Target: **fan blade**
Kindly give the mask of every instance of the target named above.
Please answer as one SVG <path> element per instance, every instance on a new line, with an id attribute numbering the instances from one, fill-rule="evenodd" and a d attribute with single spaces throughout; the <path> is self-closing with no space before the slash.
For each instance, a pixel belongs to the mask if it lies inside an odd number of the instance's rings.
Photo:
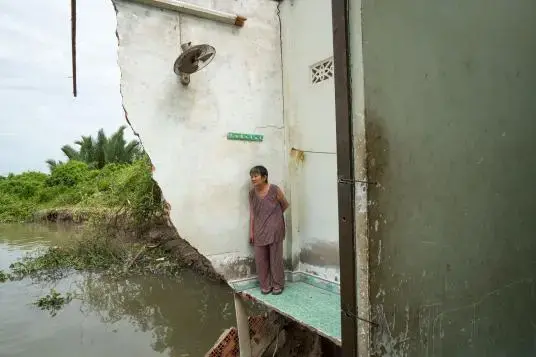
<path id="1" fill-rule="evenodd" d="M 212 53 L 209 52 L 204 54 L 197 58 L 201 61 L 204 62 L 208 60 L 212 57 Z"/>

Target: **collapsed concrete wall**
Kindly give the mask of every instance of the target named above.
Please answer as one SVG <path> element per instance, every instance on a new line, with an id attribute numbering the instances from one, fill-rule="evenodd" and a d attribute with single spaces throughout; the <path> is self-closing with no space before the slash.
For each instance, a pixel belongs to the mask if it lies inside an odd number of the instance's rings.
<path id="1" fill-rule="evenodd" d="M 114 0 L 117 15 L 118 59 L 121 72 L 121 91 L 125 110 L 130 124 L 138 134 L 155 167 L 154 177 L 171 206 L 171 219 L 181 236 L 212 261 L 215 268 L 228 279 L 252 275 L 252 251 L 248 241 L 248 211 L 249 167 L 263 163 L 269 170 L 271 181 L 286 189 L 283 123 L 279 23 L 274 2 L 257 0 L 238 2 L 230 0 L 215 2 L 206 0 L 189 1 L 198 5 L 240 14 L 248 19 L 243 28 L 172 11 L 122 0 Z M 192 75 L 189 86 L 182 85 L 173 70 L 173 63 L 181 52 L 181 43 L 190 42 L 194 45 L 207 43 L 216 48 L 216 57 L 206 68 Z M 265 135 L 262 142 L 227 141 L 227 132 L 257 133 Z"/>

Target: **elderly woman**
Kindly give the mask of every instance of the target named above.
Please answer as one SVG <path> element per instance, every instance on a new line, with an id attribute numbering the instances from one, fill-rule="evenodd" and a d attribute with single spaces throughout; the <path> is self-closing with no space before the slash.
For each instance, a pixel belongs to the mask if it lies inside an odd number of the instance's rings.
<path id="1" fill-rule="evenodd" d="M 254 247 L 256 267 L 258 277 L 262 293 L 278 295 L 282 293 L 285 281 L 283 258 L 283 242 L 285 235 L 285 223 L 283 213 L 288 208 L 289 204 L 280 188 L 273 184 L 268 184 L 268 170 L 263 166 L 255 166 L 250 171 L 250 176 L 253 187 L 249 193 L 250 217 L 250 242 Z"/>

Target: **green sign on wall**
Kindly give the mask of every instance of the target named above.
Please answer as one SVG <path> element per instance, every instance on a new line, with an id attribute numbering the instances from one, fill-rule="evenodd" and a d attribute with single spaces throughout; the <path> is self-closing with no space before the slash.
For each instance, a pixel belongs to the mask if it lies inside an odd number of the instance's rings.
<path id="1" fill-rule="evenodd" d="M 229 140 L 248 141 L 259 142 L 263 141 L 263 135 L 261 134 L 257 134 L 229 132 L 227 135 L 227 139 Z"/>

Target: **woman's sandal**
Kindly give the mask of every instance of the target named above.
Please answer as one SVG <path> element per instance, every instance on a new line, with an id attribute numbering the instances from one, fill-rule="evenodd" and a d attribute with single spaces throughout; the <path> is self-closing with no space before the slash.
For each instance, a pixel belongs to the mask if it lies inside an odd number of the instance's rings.
<path id="1" fill-rule="evenodd" d="M 283 288 L 281 289 L 276 289 L 272 290 L 272 294 L 275 295 L 279 295 L 283 292 Z"/>
<path id="2" fill-rule="evenodd" d="M 272 291 L 272 289 L 270 289 L 266 291 L 261 289 L 261 294 L 266 295 L 271 293 Z"/>

